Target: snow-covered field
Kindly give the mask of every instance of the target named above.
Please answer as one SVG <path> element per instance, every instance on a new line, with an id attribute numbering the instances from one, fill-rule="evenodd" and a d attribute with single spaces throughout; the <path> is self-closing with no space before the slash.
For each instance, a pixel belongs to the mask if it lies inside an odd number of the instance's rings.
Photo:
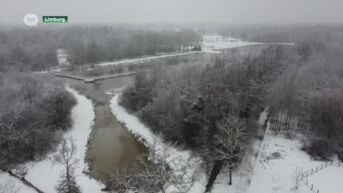
<path id="1" fill-rule="evenodd" d="M 263 44 L 261 43 L 251 42 L 243 41 L 238 39 L 230 38 L 231 37 L 224 38 L 223 36 L 215 35 L 205 35 L 204 37 L 203 35 L 202 51 L 208 53 L 220 53 L 221 48 L 222 49 L 225 49 L 239 47 L 250 45 L 254 45 Z"/>
<path id="2" fill-rule="evenodd" d="M 67 88 L 68 91 L 73 94 L 77 101 L 76 106 L 72 110 L 72 116 L 73 124 L 71 129 L 63 137 L 71 137 L 75 140 L 76 150 L 75 158 L 79 160 L 75 168 L 76 181 L 81 188 L 83 193 L 101 193 L 102 184 L 87 176 L 83 171 L 87 169 L 87 165 L 84 161 L 85 155 L 87 149 L 86 147 L 89 135 L 91 131 L 93 122 L 95 115 L 93 109 L 92 102 L 84 96 L 81 95 L 71 88 Z M 58 183 L 60 176 L 65 170 L 63 165 L 55 161 L 54 157 L 56 156 L 57 152 L 48 155 L 48 157 L 40 161 L 32 162 L 25 164 L 28 170 L 28 172 L 25 178 L 30 182 L 43 191 L 48 193 L 52 193 L 56 192 L 55 188 Z M 14 182 L 15 186 L 19 188 L 21 193 L 31 193 L 32 189 L 24 185 L 18 180 L 4 173 L 0 174 L 0 182 L 8 180 Z"/>
<path id="3" fill-rule="evenodd" d="M 253 176 L 247 193 L 288 193 L 290 192 L 307 193 L 307 188 L 301 182 L 299 190 L 294 190 L 296 182 L 297 171 L 308 171 L 322 164 L 322 162 L 312 161 L 309 155 L 305 152 L 300 150 L 301 148 L 301 141 L 287 139 L 281 135 L 274 135 L 269 129 L 267 131 L 256 162 Z"/>
<path id="4" fill-rule="evenodd" d="M 342 193 L 343 191 L 343 182 L 342 184 L 343 176 L 343 167 L 329 166 L 329 167 L 312 175 L 308 177 L 308 180 L 309 184 L 313 184 L 314 185 L 314 189 L 319 190 L 320 193 Z"/>

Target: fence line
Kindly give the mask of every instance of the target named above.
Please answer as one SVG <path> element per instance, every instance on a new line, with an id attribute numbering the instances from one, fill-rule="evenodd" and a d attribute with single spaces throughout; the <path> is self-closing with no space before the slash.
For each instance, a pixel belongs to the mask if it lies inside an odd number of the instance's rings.
<path id="1" fill-rule="evenodd" d="M 330 166 L 342 167 L 343 169 L 343 163 L 339 161 L 328 161 L 324 163 L 323 163 L 319 166 L 314 167 L 316 168 L 311 168 L 311 169 L 306 171 L 306 172 L 301 173 L 300 180 L 302 182 L 309 188 L 311 192 L 316 193 L 320 193 L 320 191 L 319 190 L 315 188 L 314 184 L 310 184 L 308 181 L 308 177 L 313 175 L 314 174 L 318 173 L 318 172 L 323 170 Z"/>

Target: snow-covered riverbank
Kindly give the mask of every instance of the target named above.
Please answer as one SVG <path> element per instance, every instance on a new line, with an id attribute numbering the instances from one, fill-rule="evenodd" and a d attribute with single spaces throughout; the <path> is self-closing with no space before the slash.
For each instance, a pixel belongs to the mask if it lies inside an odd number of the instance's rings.
<path id="1" fill-rule="evenodd" d="M 287 193 L 291 192 L 304 193 L 311 193 L 310 189 L 301 182 L 297 190 L 294 189 L 296 182 L 296 174 L 297 170 L 308 171 L 324 162 L 313 161 L 307 153 L 301 150 L 302 145 L 300 141 L 296 140 L 287 139 L 282 135 L 275 135 L 268 128 L 262 143 L 258 142 L 252 143 L 251 150 L 249 150 L 244 158 L 242 163 L 235 173 L 232 186 L 228 186 L 228 173 L 224 170 L 218 177 L 211 193 L 224 193 L 228 192 L 237 193 Z M 111 101 L 111 108 L 113 113 L 117 119 L 125 124 L 129 131 L 133 133 L 137 138 L 144 142 L 146 146 L 150 147 L 150 151 L 159 151 L 166 149 L 170 154 L 167 160 L 172 167 L 176 167 L 172 161 L 177 156 L 181 157 L 177 163 L 179 166 L 187 164 L 190 159 L 194 168 L 199 167 L 199 162 L 195 161 L 198 158 L 192 157 L 191 152 L 176 148 L 165 142 L 158 136 L 153 133 L 150 129 L 140 122 L 137 117 L 127 112 L 124 107 L 118 104 L 119 95 L 115 95 Z M 206 181 L 206 177 L 204 173 L 200 173 L 198 178 L 191 190 L 187 193 L 200 193 L 204 192 Z M 259 123 L 263 124 L 266 117 L 266 113 L 262 113 Z M 322 180 L 327 176 L 321 176 Z M 174 193 L 172 190 L 168 193 Z M 258 153 L 257 158 L 254 156 Z"/>
<path id="2" fill-rule="evenodd" d="M 162 140 L 161 137 L 155 134 L 147 127 L 135 116 L 127 112 L 124 107 L 120 106 L 118 102 L 120 95 L 115 95 L 111 100 L 111 106 L 112 112 L 120 122 L 124 123 L 127 128 L 136 138 L 144 143 L 150 150 L 155 152 L 161 156 L 165 156 L 163 154 L 164 151 L 168 152 L 166 159 L 169 165 L 172 169 L 177 170 L 181 167 L 186 166 L 191 173 L 188 175 L 191 176 L 193 171 L 195 173 L 197 168 L 201 167 L 199 158 L 195 156 L 192 156 L 191 152 L 174 147 L 170 144 Z M 239 169 L 238 173 L 234 178 L 239 184 L 230 187 L 228 184 L 228 174 L 225 172 L 219 176 L 217 181 L 214 186 L 212 193 L 224 193 L 229 190 L 234 192 L 242 186 L 247 186 L 246 179 L 245 175 L 247 171 L 246 165 L 251 165 L 249 164 L 255 160 L 250 159 L 254 156 L 250 155 L 245 158 L 245 162 L 250 162 Z M 201 193 L 205 191 L 205 187 L 207 180 L 205 174 L 201 171 L 197 176 L 197 178 L 192 187 L 188 193 Z M 167 193 L 178 193 L 175 191 L 171 188 Z"/>
<path id="3" fill-rule="evenodd" d="M 77 104 L 73 107 L 71 115 L 73 121 L 72 128 L 68 132 L 64 134 L 64 138 L 73 137 L 77 151 L 74 157 L 79 160 L 75 168 L 76 181 L 81 188 L 83 193 L 101 193 L 102 191 L 103 185 L 90 177 L 82 171 L 87 171 L 87 165 L 84 160 L 87 149 L 88 138 L 92 128 L 93 121 L 95 116 L 93 106 L 91 101 L 71 88 L 66 89 L 77 99 Z M 24 165 L 28 170 L 27 174 L 25 178 L 45 193 L 52 193 L 56 192 L 55 188 L 59 181 L 60 176 L 65 169 L 63 165 L 55 161 L 54 157 L 56 156 L 57 152 L 49 154 L 46 158 L 40 161 L 31 162 Z M 5 173 L 1 173 L 0 176 L 1 182 L 8 180 L 19 190 L 19 193 L 27 193 L 36 192 L 24 185 L 18 180 Z"/>
<path id="4" fill-rule="evenodd" d="M 169 166 L 175 171 L 181 168 L 186 168 L 190 174 L 195 171 L 199 164 L 199 159 L 191 156 L 191 151 L 181 150 L 163 141 L 160 137 L 156 135 L 147 127 L 135 116 L 127 112 L 124 107 L 120 106 L 118 102 L 120 95 L 115 95 L 111 100 L 111 106 L 112 112 L 120 122 L 124 123 L 127 129 L 139 140 L 144 143 L 144 145 L 148 147 L 149 151 L 153 151 L 159 156 L 166 156 L 166 160 Z M 205 189 L 201 183 L 196 182 L 190 192 L 199 193 Z M 174 193 L 173 188 L 168 191 L 170 193 Z M 201 175 L 199 180 L 204 179 Z M 167 155 L 164 153 L 167 152 Z"/>

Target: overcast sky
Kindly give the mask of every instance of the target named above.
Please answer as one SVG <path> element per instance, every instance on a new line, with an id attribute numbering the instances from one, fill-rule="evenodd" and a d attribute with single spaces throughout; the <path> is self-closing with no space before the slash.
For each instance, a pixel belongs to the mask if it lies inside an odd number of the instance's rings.
<path id="1" fill-rule="evenodd" d="M 68 15 L 70 23 L 155 23 L 172 22 L 176 23 L 181 22 L 206 22 L 229 23 L 343 23 L 343 0 L 0 0 L 0 23 L 21 23 L 25 14 L 30 13 L 34 13 L 41 17 L 44 15 Z"/>

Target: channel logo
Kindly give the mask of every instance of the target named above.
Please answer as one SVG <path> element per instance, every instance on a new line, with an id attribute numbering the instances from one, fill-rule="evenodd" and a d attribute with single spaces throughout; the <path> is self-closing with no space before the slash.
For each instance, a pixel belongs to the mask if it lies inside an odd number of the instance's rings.
<path id="1" fill-rule="evenodd" d="M 39 19 L 37 15 L 32 13 L 29 13 L 25 15 L 23 19 L 24 24 L 31 27 L 37 26 L 39 22 Z"/>

